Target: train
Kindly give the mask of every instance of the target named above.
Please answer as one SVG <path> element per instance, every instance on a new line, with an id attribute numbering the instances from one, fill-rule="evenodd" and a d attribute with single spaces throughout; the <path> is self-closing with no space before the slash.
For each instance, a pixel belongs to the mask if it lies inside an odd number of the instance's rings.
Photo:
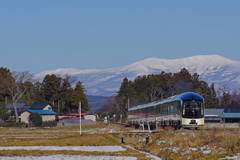
<path id="1" fill-rule="evenodd" d="M 128 109 L 128 115 L 127 119 L 129 126 L 135 126 L 137 129 L 141 126 L 145 126 L 153 129 L 159 127 L 163 127 L 170 126 L 176 129 L 185 128 L 193 128 L 198 129 L 204 126 L 204 98 L 200 95 L 196 93 L 192 92 L 186 92 L 181 94 L 173 96 L 163 100 L 140 105 L 132 107 Z"/>

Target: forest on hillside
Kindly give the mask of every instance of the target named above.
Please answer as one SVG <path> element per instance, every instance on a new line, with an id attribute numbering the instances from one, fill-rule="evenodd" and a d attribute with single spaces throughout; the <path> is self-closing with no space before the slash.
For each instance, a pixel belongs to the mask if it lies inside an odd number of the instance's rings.
<path id="1" fill-rule="evenodd" d="M 220 106 L 234 105 L 239 106 L 240 104 L 240 89 L 230 92 L 226 86 L 220 87 L 216 90 L 213 83 L 209 86 L 207 82 L 201 80 L 197 73 L 191 74 L 184 68 L 176 73 L 169 73 L 161 72 L 160 74 L 148 75 L 136 77 L 134 81 L 129 80 L 125 76 L 120 86 L 119 91 L 115 97 L 108 97 L 104 105 L 102 105 L 100 114 L 105 115 L 117 115 L 117 117 L 126 116 L 127 109 L 134 106 L 155 101 L 162 100 L 171 96 L 190 91 L 195 92 L 203 96 L 205 100 L 205 108 L 213 108 Z M 82 82 L 78 81 L 74 77 L 67 75 L 64 77 L 59 77 L 54 74 L 45 76 L 41 82 L 33 82 L 33 75 L 27 71 L 21 72 L 11 72 L 8 68 L 0 67 L 0 117 L 4 112 L 7 103 L 13 103 L 15 110 L 17 102 L 25 102 L 28 106 L 32 106 L 35 103 L 48 103 L 52 105 L 54 111 L 61 115 L 71 112 L 78 112 L 79 102 L 81 103 L 82 112 L 88 112 L 90 109 L 89 101 L 85 93 L 86 91 Z"/>
<path id="2" fill-rule="evenodd" d="M 186 92 L 194 92 L 199 94 L 204 97 L 205 103 L 205 108 L 215 108 L 218 106 L 226 106 L 231 105 L 240 106 L 240 89 L 237 89 L 231 92 L 230 91 L 227 86 L 222 86 L 216 89 L 213 82 L 210 86 L 207 82 L 201 80 L 199 75 L 196 73 L 192 74 L 191 75 L 187 69 L 184 68 L 179 71 L 181 72 L 173 73 L 168 73 L 162 72 L 159 74 L 148 75 L 136 77 L 134 81 L 129 80 L 125 77 L 122 82 L 119 91 L 115 97 L 109 97 L 107 103 L 102 107 L 104 111 L 110 115 L 116 114 L 114 116 L 121 117 L 118 115 L 126 116 L 127 109 L 131 107 L 155 101 L 163 100 L 163 99 Z"/>

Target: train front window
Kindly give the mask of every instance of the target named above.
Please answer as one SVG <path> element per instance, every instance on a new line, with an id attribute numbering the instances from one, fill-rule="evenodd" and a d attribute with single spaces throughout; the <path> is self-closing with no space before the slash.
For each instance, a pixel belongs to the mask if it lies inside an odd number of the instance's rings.
<path id="1" fill-rule="evenodd" d="M 203 116 L 203 103 L 200 101 L 186 101 L 183 103 L 183 107 L 182 116 L 184 118 L 203 118 L 204 114 Z"/>

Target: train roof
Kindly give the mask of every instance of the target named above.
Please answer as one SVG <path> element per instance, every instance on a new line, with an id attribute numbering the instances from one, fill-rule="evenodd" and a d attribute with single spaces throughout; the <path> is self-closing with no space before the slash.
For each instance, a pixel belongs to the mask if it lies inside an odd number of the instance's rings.
<path id="1" fill-rule="evenodd" d="M 145 108 L 155 105 L 157 105 L 169 102 L 180 100 L 187 101 L 194 100 L 198 101 L 202 101 L 205 99 L 202 96 L 196 93 L 192 92 L 186 92 L 181 94 L 173 96 L 172 96 L 168 98 L 161 101 L 157 101 L 145 104 L 140 105 L 133 107 L 129 108 L 128 111 L 134 110 L 137 109 Z"/>

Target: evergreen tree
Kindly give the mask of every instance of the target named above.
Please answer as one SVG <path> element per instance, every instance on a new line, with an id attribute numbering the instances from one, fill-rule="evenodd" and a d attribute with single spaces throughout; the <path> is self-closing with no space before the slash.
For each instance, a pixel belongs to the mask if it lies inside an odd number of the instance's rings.
<path id="1" fill-rule="evenodd" d="M 61 94 L 60 94 L 61 96 L 60 101 L 60 105 L 58 113 L 60 114 L 64 114 L 70 112 L 70 104 L 71 106 L 70 98 L 73 91 L 72 87 L 71 89 L 71 84 L 70 80 L 71 78 L 70 76 L 66 76 L 63 80 L 62 78 L 61 90 Z"/>
<path id="2" fill-rule="evenodd" d="M 78 112 L 79 104 L 80 101 L 81 103 L 81 110 L 82 112 L 86 112 L 90 110 L 90 106 L 89 106 L 87 97 L 84 91 L 85 91 L 85 89 L 83 85 L 82 86 L 82 82 L 78 81 L 76 84 L 76 86 L 72 93 L 71 98 L 71 107 L 72 111 Z"/>
<path id="3" fill-rule="evenodd" d="M 54 110 L 57 111 L 58 111 L 58 105 L 59 105 L 58 103 L 60 99 L 61 86 L 61 82 L 62 78 L 60 77 L 58 77 L 54 74 L 50 75 L 46 75 L 44 78 L 43 83 L 42 81 L 42 86 L 44 97 L 44 98 L 46 101 L 54 106 Z"/>
<path id="4" fill-rule="evenodd" d="M 145 76 L 142 77 L 138 76 L 134 81 L 134 90 L 136 94 L 135 97 L 136 98 L 133 106 L 140 104 L 148 103 L 149 102 L 147 94 L 148 83 L 147 82 L 147 77 Z M 121 87 L 120 90 L 121 92 Z"/>
<path id="5" fill-rule="evenodd" d="M 211 91 L 211 94 L 210 95 L 212 99 L 211 102 L 212 108 L 216 108 L 219 104 L 219 100 L 218 100 L 214 85 L 214 83 L 212 83 L 210 87 Z"/>
<path id="6" fill-rule="evenodd" d="M 7 87 L 4 81 L 7 79 L 12 77 L 10 70 L 8 68 L 0 67 L 0 105 L 2 106 L 7 104 L 7 100 L 10 95 L 8 94 Z"/>
<path id="7" fill-rule="evenodd" d="M 189 73 L 187 69 L 183 68 L 179 73 L 175 73 L 173 76 L 172 84 L 174 93 L 172 94 L 174 95 L 182 93 L 187 92 L 193 91 L 192 80 L 191 81 L 192 77 L 190 73 Z"/>
<path id="8" fill-rule="evenodd" d="M 4 107 L 6 106 L 2 106 L 1 108 L 0 106 L 0 119 L 4 120 L 4 121 L 8 119 L 10 115 L 10 112 Z"/>
<path id="9" fill-rule="evenodd" d="M 119 96 L 117 98 L 121 97 L 122 103 L 126 104 L 124 105 L 126 109 L 130 108 L 130 102 L 132 98 L 133 98 L 135 94 L 134 95 L 134 90 L 133 85 L 131 81 L 127 81 L 129 80 L 125 77 L 123 80 L 123 82 L 121 84 L 120 89 L 118 93 Z"/>
<path id="10" fill-rule="evenodd" d="M 34 83 L 31 90 L 33 98 L 33 102 L 36 103 L 36 102 L 41 103 L 47 102 L 45 98 L 43 87 L 43 86 L 42 82 L 37 82 L 35 83 Z"/>

